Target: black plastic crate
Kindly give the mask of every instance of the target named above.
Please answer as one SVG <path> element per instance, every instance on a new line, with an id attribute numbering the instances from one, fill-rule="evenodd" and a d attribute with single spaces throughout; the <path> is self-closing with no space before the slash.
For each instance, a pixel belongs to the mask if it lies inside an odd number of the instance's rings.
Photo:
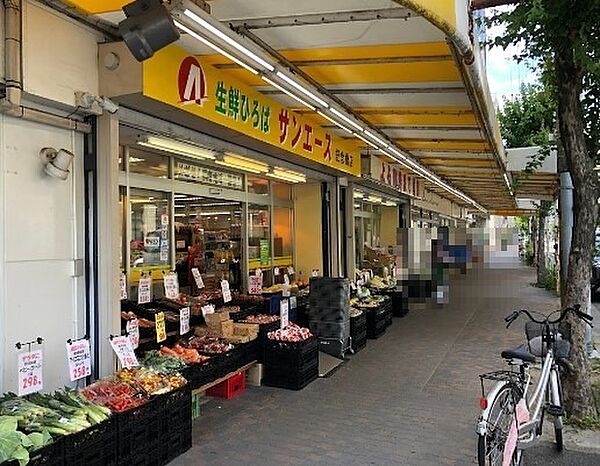
<path id="1" fill-rule="evenodd" d="M 317 347 L 305 354 L 300 358 L 294 361 L 288 360 L 270 356 L 266 357 L 264 364 L 266 373 L 267 372 L 272 369 L 279 370 L 286 370 L 292 372 L 302 371 L 309 367 L 312 367 L 316 362 L 318 365 L 319 353 L 319 348 Z"/>
<path id="2" fill-rule="evenodd" d="M 333 322 L 343 322 L 349 320 L 349 306 L 328 306 L 322 305 L 318 306 L 314 306 L 310 305 L 308 312 L 308 317 L 309 321 L 312 320 L 328 321 Z"/>
<path id="3" fill-rule="evenodd" d="M 53 442 L 34 451 L 30 452 L 30 460 L 27 466 L 64 466 L 64 445 L 62 437 L 57 437 Z M 0 463 L 1 466 L 19 466 L 19 462 L 15 460 L 16 461 L 8 461 Z"/>
<path id="4" fill-rule="evenodd" d="M 371 328 L 367 327 L 367 338 L 370 339 L 377 339 L 383 335 L 386 331 L 387 327 L 384 321 L 384 325 L 378 326 L 374 328 Z"/>
<path id="5" fill-rule="evenodd" d="M 336 338 L 345 339 L 350 336 L 350 320 L 339 322 L 333 322 L 314 320 L 310 320 L 309 326 L 311 333 L 320 338 Z"/>
<path id="6" fill-rule="evenodd" d="M 160 443 L 161 421 L 157 408 L 156 397 L 143 405 L 137 407 L 116 415 L 117 427 L 117 442 L 119 465 L 129 466 L 131 464 L 137 464 L 138 458 L 145 456 L 145 452 L 158 447 Z"/>
<path id="7" fill-rule="evenodd" d="M 304 370 L 294 372 L 286 370 L 279 370 L 267 368 L 263 380 L 264 385 L 269 386 L 294 390 L 299 390 L 303 388 L 313 381 L 317 379 L 319 375 L 318 358 L 315 363 Z"/>
<path id="8" fill-rule="evenodd" d="M 314 352 L 318 350 L 318 339 L 314 336 L 301 342 L 296 343 L 267 340 L 265 351 L 265 364 L 272 363 L 276 363 L 279 365 L 284 365 L 297 366 L 301 364 L 306 360 L 314 357 Z"/>
<path id="9" fill-rule="evenodd" d="M 246 365 L 254 361 L 258 361 L 260 356 L 261 350 L 261 346 L 258 338 L 246 343 L 239 345 L 244 347 L 244 351 L 242 355 L 242 366 Z"/>
<path id="10" fill-rule="evenodd" d="M 192 400 L 191 387 L 188 385 L 173 391 L 156 397 L 155 404 L 155 408 L 160 419 L 160 429 L 159 434 L 163 439 L 170 434 L 171 430 L 191 429 L 192 419 Z"/>
<path id="11" fill-rule="evenodd" d="M 357 335 L 356 337 L 352 337 L 351 343 L 351 347 L 353 352 L 356 353 L 363 349 L 366 346 L 367 342 L 367 334 L 366 330 L 361 334 Z"/>
<path id="12" fill-rule="evenodd" d="M 99 424 L 93 426 L 81 432 L 75 433 L 64 437 L 64 466 L 83 466 L 87 465 L 96 466 L 116 466 L 118 461 L 117 452 L 117 420 L 114 415 L 112 418 Z"/>
<path id="13" fill-rule="evenodd" d="M 194 390 L 214 380 L 215 380 L 212 358 L 202 363 L 190 364 L 182 370 L 182 374 L 187 381 L 191 389 Z"/>
<path id="14" fill-rule="evenodd" d="M 176 429 L 171 429 L 165 439 L 164 445 L 162 451 L 161 459 L 165 461 L 164 465 L 172 461 L 179 456 L 192 448 L 192 428 L 191 421 L 189 426 L 183 427 Z"/>

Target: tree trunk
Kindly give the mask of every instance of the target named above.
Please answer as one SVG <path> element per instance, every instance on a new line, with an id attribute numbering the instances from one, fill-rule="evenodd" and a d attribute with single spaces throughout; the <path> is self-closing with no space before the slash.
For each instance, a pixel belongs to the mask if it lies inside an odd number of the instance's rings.
<path id="1" fill-rule="evenodd" d="M 583 115 L 580 100 L 583 73 L 581 67 L 575 63 L 572 44 L 568 40 L 557 46 L 555 52 L 555 59 L 558 100 L 558 117 L 560 133 L 574 187 L 573 200 L 573 230 L 566 285 L 564 294 L 566 307 L 581 304 L 581 310 L 589 314 L 588 304 L 590 292 L 591 266 L 593 257 L 596 221 L 598 212 L 598 195 L 597 176 L 593 169 L 593 162 L 587 151 L 584 135 Z M 567 410 L 571 416 L 579 419 L 596 413 L 591 384 L 591 370 L 585 347 L 585 324 L 578 319 L 570 317 L 569 322 L 570 326 L 571 354 L 567 364 L 567 370 L 564 382 L 564 391 Z"/>
<path id="2" fill-rule="evenodd" d="M 546 257 L 546 231 L 545 227 L 546 221 L 546 215 L 544 202 L 548 201 L 542 201 L 542 205 L 539 209 L 538 224 L 538 238 L 537 242 L 538 252 L 536 266 L 537 264 L 537 282 L 538 286 L 543 286 L 545 283 L 547 278 Z"/>

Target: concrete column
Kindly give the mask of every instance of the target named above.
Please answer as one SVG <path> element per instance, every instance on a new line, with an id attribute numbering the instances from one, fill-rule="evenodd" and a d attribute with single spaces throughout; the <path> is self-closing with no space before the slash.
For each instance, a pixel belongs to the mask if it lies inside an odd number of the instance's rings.
<path id="1" fill-rule="evenodd" d="M 119 121 L 117 116 L 106 113 L 98 118 L 97 133 L 97 172 L 98 252 L 98 299 L 96 312 L 97 318 L 98 343 L 100 348 L 98 365 L 100 376 L 111 374 L 115 368 L 115 359 L 109 341 L 109 335 L 120 333 L 120 314 L 119 261 L 121 218 L 119 212 L 119 168 L 118 164 L 119 144 Z"/>

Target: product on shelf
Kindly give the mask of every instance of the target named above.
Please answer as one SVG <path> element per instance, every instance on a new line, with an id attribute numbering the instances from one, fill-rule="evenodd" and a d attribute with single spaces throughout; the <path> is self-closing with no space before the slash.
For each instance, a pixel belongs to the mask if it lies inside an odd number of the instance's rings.
<path id="1" fill-rule="evenodd" d="M 147 368 L 139 367 L 141 368 L 128 368 L 122 369 L 116 373 L 117 380 L 124 382 L 150 395 L 157 395 L 169 392 L 183 386 L 186 382 L 184 378 L 177 374 L 166 375 Z"/>
<path id="2" fill-rule="evenodd" d="M 144 404 L 149 400 L 147 396 L 126 383 L 109 379 L 102 379 L 81 390 L 82 395 L 88 400 L 94 403 L 108 408 L 112 411 L 117 413 L 126 411 Z"/>
<path id="3" fill-rule="evenodd" d="M 301 327 L 291 322 L 285 329 L 279 329 L 268 333 L 268 338 L 272 340 L 278 341 L 289 342 L 298 342 L 303 341 L 313 336 L 309 329 Z"/>
<path id="4" fill-rule="evenodd" d="M 202 363 L 210 358 L 199 354 L 197 350 L 192 348 L 185 348 L 177 343 L 173 348 L 163 347 L 161 348 L 160 353 L 161 355 L 179 359 L 183 361 L 188 364 Z"/>
<path id="5" fill-rule="evenodd" d="M 187 346 L 191 348 L 195 349 L 202 353 L 211 354 L 222 354 L 232 350 L 235 346 L 218 338 L 205 336 L 203 337 L 193 337 L 188 341 Z"/>
<path id="6" fill-rule="evenodd" d="M 257 314 L 259 315 L 251 315 L 245 318 L 242 322 L 246 323 L 257 324 L 267 324 L 275 322 L 281 318 L 279 316 L 275 315 Z"/>
<path id="7" fill-rule="evenodd" d="M 164 374 L 178 373 L 187 366 L 186 362 L 182 359 L 176 356 L 165 353 L 161 350 L 160 352 L 156 350 L 148 351 L 142 361 L 142 366 Z"/>

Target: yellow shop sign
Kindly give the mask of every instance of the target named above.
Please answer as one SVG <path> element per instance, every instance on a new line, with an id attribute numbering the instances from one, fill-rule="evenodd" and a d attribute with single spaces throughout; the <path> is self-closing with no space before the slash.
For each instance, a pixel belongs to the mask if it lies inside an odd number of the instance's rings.
<path id="1" fill-rule="evenodd" d="M 203 57 L 190 56 L 188 52 L 173 44 L 159 52 L 153 57 L 143 63 L 143 95 L 193 114 L 295 154 L 343 172 L 360 177 L 361 163 L 359 150 L 356 145 L 332 134 L 311 120 L 285 107 L 275 100 L 265 96 L 249 86 L 229 76 L 223 71 L 201 61 Z"/>

